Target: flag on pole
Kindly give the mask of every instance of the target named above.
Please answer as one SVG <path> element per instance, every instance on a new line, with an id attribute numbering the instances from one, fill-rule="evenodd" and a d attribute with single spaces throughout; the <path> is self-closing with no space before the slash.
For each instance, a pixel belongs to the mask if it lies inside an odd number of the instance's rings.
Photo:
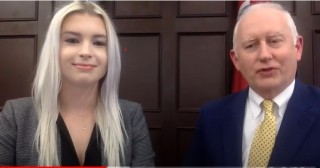
<path id="1" fill-rule="evenodd" d="M 244 89 L 248 86 L 248 84 L 246 80 L 239 71 L 234 68 L 233 70 L 232 93 L 234 93 Z M 238 10 L 238 19 L 241 14 L 242 14 L 244 10 L 252 4 L 263 2 L 267 2 L 269 1 L 259 0 L 254 0 L 256 1 L 250 0 L 241 0 L 239 1 L 238 2 L 237 8 Z"/>

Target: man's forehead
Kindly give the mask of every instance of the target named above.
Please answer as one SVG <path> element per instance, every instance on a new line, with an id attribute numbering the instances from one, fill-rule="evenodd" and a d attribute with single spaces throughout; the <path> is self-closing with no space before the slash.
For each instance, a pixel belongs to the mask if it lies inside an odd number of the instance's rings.
<path id="1" fill-rule="evenodd" d="M 243 22 L 241 21 L 246 20 L 252 18 L 267 17 L 265 16 L 274 17 L 282 17 L 284 16 L 284 12 L 277 9 L 264 7 L 259 7 L 261 8 L 256 8 L 249 10 L 246 11 L 240 18 L 239 22 Z"/>
<path id="2" fill-rule="evenodd" d="M 272 10 L 267 9 L 262 11 L 259 11 L 258 9 L 249 13 L 243 17 L 239 24 L 238 31 L 237 35 L 239 39 L 244 40 L 259 38 L 265 38 L 277 35 L 286 36 L 290 35 L 291 30 L 290 29 L 286 21 L 286 19 L 284 13 L 278 10 L 270 9 Z M 271 14 L 267 12 L 267 13 L 263 11 L 269 11 Z"/>
<path id="3" fill-rule="evenodd" d="M 251 11 L 250 11 L 244 15 L 242 17 L 239 21 L 239 29 L 241 29 L 246 30 L 251 28 L 251 27 L 267 25 L 270 26 L 275 26 L 284 25 L 286 24 L 286 20 L 285 15 L 283 12 L 276 9 L 268 8 L 263 8 L 259 9 L 254 9 Z M 260 27 L 263 28 L 265 27 Z"/>

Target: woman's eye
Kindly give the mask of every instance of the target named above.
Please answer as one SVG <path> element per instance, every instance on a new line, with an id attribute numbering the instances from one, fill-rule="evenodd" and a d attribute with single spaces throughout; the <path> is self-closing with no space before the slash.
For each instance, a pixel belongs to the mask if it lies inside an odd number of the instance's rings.
<path id="1" fill-rule="evenodd" d="M 72 43 L 72 44 L 76 43 L 80 43 L 79 42 L 77 39 L 73 38 L 70 38 L 65 40 L 67 43 Z"/>
<path id="2" fill-rule="evenodd" d="M 106 42 L 100 41 L 96 41 L 92 43 L 95 45 L 100 46 L 106 46 Z"/>

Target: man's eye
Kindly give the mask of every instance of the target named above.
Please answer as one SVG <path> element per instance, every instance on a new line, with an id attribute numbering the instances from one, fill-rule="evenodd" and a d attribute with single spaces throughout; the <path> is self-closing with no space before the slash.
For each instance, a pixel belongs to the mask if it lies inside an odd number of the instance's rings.
<path id="1" fill-rule="evenodd" d="M 249 49 L 254 47 L 254 44 L 248 44 L 250 45 L 246 45 L 245 48 L 245 49 Z"/>
<path id="2" fill-rule="evenodd" d="M 281 44 L 282 40 L 280 39 L 271 39 L 269 42 L 270 45 L 274 47 L 278 47 L 281 46 L 282 42 Z"/>
<path id="3" fill-rule="evenodd" d="M 276 39 L 275 40 L 271 40 L 271 43 L 277 43 L 281 41 L 277 39 Z"/>
<path id="4" fill-rule="evenodd" d="M 76 43 L 80 43 L 79 42 L 77 39 L 73 38 L 70 38 L 65 40 L 67 43 L 72 43 L 72 44 Z"/>

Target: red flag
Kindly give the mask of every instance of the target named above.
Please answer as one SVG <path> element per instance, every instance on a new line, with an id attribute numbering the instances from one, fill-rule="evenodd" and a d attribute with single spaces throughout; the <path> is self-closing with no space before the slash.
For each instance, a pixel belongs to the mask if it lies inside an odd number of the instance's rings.
<path id="1" fill-rule="evenodd" d="M 246 80 L 239 71 L 234 68 L 233 73 L 232 94 L 246 88 L 248 85 L 248 84 Z M 251 4 L 253 4 L 263 2 L 268 2 L 268 0 L 267 1 L 261 0 L 244 0 L 246 1 L 241 0 L 239 1 L 238 2 L 238 18 L 240 14 L 241 15 L 245 8 L 246 8 Z"/>

